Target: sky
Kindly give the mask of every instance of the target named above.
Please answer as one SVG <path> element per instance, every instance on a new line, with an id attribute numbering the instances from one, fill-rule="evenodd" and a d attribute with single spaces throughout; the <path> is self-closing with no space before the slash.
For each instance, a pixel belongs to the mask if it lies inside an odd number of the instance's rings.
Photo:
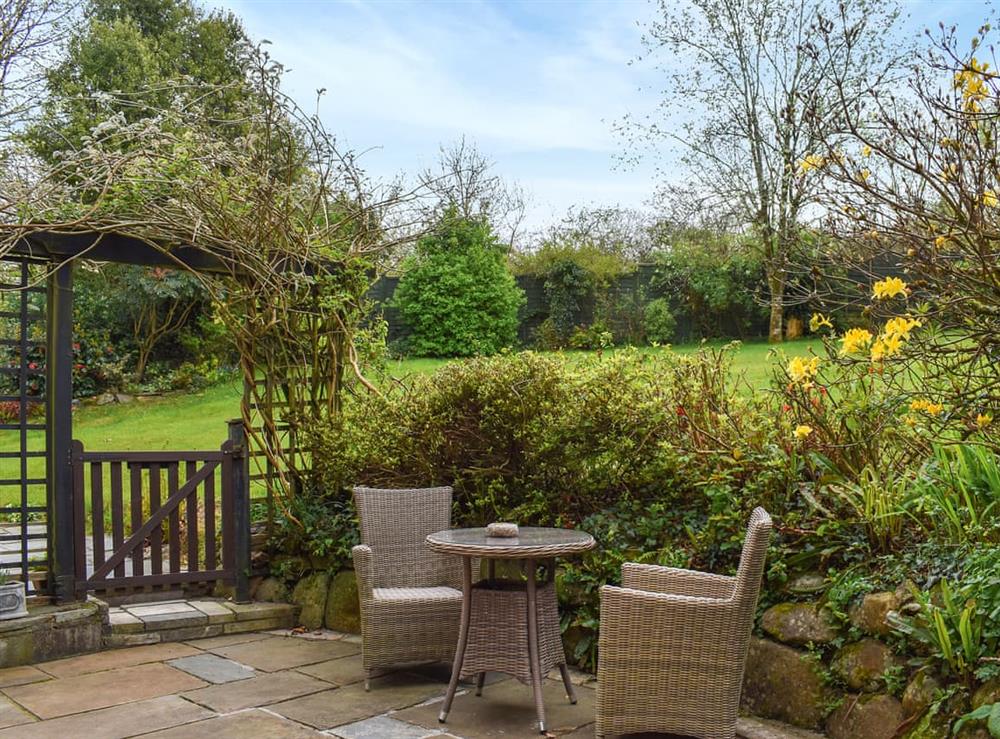
<path id="1" fill-rule="evenodd" d="M 657 184 L 651 159 L 627 166 L 619 159 L 625 145 L 614 127 L 628 113 L 641 116 L 654 109 L 663 85 L 653 61 L 641 58 L 643 27 L 655 16 L 657 4 L 644 0 L 491 2 L 484 0 L 437 2 L 298 0 L 207 0 L 207 6 L 230 9 L 242 18 L 252 39 L 270 41 L 272 54 L 288 68 L 284 87 L 307 111 L 315 108 L 316 89 L 327 89 L 318 109 L 327 128 L 352 150 L 364 152 L 360 163 L 370 174 L 382 178 L 411 174 L 435 163 L 439 148 L 466 136 L 494 163 L 498 174 L 521 185 L 529 197 L 527 227 L 538 230 L 560 218 L 571 205 L 645 207 Z M 911 0 L 905 3 L 905 28 L 916 33 L 943 20 L 973 32 L 991 8 L 985 0 Z"/>

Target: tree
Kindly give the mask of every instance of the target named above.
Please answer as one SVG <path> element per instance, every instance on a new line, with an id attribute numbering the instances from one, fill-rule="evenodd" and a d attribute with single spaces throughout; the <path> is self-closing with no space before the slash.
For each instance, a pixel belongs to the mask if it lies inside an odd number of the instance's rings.
<path id="1" fill-rule="evenodd" d="M 656 224 L 650 213 L 636 209 L 613 206 L 571 207 L 559 223 L 550 228 L 542 237 L 542 244 L 572 246 L 578 250 L 592 248 L 601 253 L 617 257 L 623 262 L 635 263 L 647 260 L 656 248 L 655 234 Z"/>
<path id="2" fill-rule="evenodd" d="M 992 423 L 1000 422 L 1000 172 L 1000 81 L 994 49 L 998 33 L 989 24 L 982 26 L 966 48 L 953 28 L 942 28 L 908 67 L 905 83 L 896 90 L 872 94 L 859 115 L 848 84 L 836 79 L 834 89 L 847 88 L 835 99 L 852 140 L 824 170 L 824 182 L 830 207 L 825 224 L 832 236 L 828 246 L 830 263 L 849 266 L 852 279 L 816 281 L 816 295 L 832 307 L 864 305 L 865 316 L 874 324 L 857 361 L 874 363 L 902 397 L 940 407 L 936 422 L 997 447 L 1000 441 Z M 831 38 L 814 49 L 821 64 L 839 40 Z M 826 143 L 826 152 L 844 144 L 841 136 Z M 899 368 L 893 375 L 882 367 L 890 361 Z M 903 341 L 885 341 L 894 333 Z"/>
<path id="3" fill-rule="evenodd" d="M 682 8 L 670 0 L 660 0 L 659 19 L 650 26 L 643 42 L 651 55 L 663 54 L 661 68 L 669 79 L 663 103 L 649 119 L 627 118 L 620 127 L 632 152 L 641 156 L 643 146 L 668 142 L 682 148 L 681 160 L 688 172 L 686 185 L 667 184 L 666 196 L 694 203 L 697 211 L 710 213 L 731 227 L 752 229 L 765 266 L 769 291 L 771 341 L 782 340 L 784 299 L 790 261 L 800 229 L 819 190 L 815 171 L 822 163 L 820 150 L 842 129 L 836 98 L 841 92 L 855 102 L 881 84 L 897 61 L 884 50 L 897 15 L 896 4 L 861 0 L 694 0 Z M 822 60 L 809 50 L 834 23 L 841 34 Z M 842 89 L 835 86 L 834 79 L 843 81 Z"/>
<path id="4" fill-rule="evenodd" d="M 22 121 L 25 114 L 33 107 L 39 85 L 43 81 L 46 56 L 52 47 L 57 46 L 64 37 L 73 6 L 68 0 L 6 0 L 0 7 L 0 135 L 8 135 Z"/>
<path id="5" fill-rule="evenodd" d="M 189 0 L 90 0 L 83 12 L 83 24 L 69 36 L 65 58 L 44 75 L 48 95 L 42 105 L 40 118 L 27 130 L 26 139 L 35 156 L 52 165 L 67 151 L 77 151 L 94 136 L 95 128 L 116 119 L 127 124 L 152 119 L 182 99 L 200 99 L 198 110 L 223 135 L 235 137 L 245 132 L 231 121 L 240 109 L 236 102 L 251 95 L 246 74 L 252 49 L 237 17 L 217 12 L 206 14 Z M 207 303 L 207 295 L 196 279 L 182 271 L 162 273 L 133 265 L 104 270 L 106 281 L 90 281 L 80 289 L 110 292 L 112 300 L 125 294 L 121 313 L 130 317 L 130 339 L 135 340 L 135 378 L 141 383 L 154 350 L 186 325 L 196 310 Z M 202 98 L 178 95 L 185 89 L 202 90 Z"/>
<path id="6" fill-rule="evenodd" d="M 429 233 L 418 241 L 415 253 L 403 263 L 403 273 L 392 302 L 411 331 L 408 349 L 417 356 L 465 356 L 491 354 L 514 344 L 517 338 L 518 312 L 525 298 L 506 265 L 504 245 L 498 242 L 486 220 L 466 218 L 453 206 Z"/>
<path id="7" fill-rule="evenodd" d="M 426 168 L 418 176 L 419 185 L 431 196 L 423 209 L 423 221 L 428 224 L 439 222 L 452 208 L 462 219 L 487 221 L 495 233 L 499 233 L 509 249 L 513 248 L 525 216 L 526 205 L 523 190 L 518 186 L 507 183 L 493 171 L 494 164 L 481 153 L 475 145 L 463 138 L 449 146 L 440 148 L 437 169 Z"/>
<path id="8" fill-rule="evenodd" d="M 46 74 L 47 95 L 38 121 L 28 129 L 27 139 L 35 154 L 51 162 L 57 152 L 78 148 L 97 123 L 117 114 L 130 122 L 150 117 L 174 103 L 175 81 L 183 80 L 192 86 L 207 85 L 219 88 L 204 111 L 212 120 L 229 118 L 234 114 L 236 98 L 247 95 L 246 70 L 250 44 L 238 18 L 230 13 L 214 12 L 207 15 L 190 0 L 90 0 L 84 12 L 85 21 L 69 38 L 65 58 Z M 238 133 L 229 126 L 222 129 Z"/>

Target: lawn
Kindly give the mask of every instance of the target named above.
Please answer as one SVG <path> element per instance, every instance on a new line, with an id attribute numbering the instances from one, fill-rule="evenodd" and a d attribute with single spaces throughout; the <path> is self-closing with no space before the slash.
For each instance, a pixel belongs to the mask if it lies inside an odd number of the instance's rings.
<path id="1" fill-rule="evenodd" d="M 74 414 L 74 438 L 81 440 L 87 450 L 137 451 L 217 449 L 227 436 L 226 420 L 239 416 L 241 386 L 235 381 L 216 385 L 199 392 L 171 395 L 156 399 L 101 406 L 82 404 Z M 762 343 L 744 343 L 734 359 L 734 371 L 740 373 L 752 388 L 766 387 L 774 359 L 770 345 Z M 411 359 L 392 362 L 389 371 L 392 376 L 401 378 L 416 373 L 430 373 L 450 360 Z M 807 354 L 811 347 L 819 348 L 818 341 L 800 340 L 784 344 L 782 348 L 788 354 Z M 18 477 L 18 459 L 2 459 L 0 463 L 0 476 L 10 479 Z M 9 431 L 0 436 L 0 450 L 15 450 L 16 436 Z M 674 351 L 683 354 L 697 350 L 697 344 L 670 348 L 646 348 L 644 352 Z M 14 503 L 17 495 L 12 489 L 1 492 L 0 506 Z M 37 487 L 30 496 L 40 505 L 44 491 Z M 40 460 L 30 460 L 39 474 L 44 469 Z M 583 352 L 566 352 L 567 357 L 582 356 Z M 709 346 L 723 346 L 722 341 Z"/>

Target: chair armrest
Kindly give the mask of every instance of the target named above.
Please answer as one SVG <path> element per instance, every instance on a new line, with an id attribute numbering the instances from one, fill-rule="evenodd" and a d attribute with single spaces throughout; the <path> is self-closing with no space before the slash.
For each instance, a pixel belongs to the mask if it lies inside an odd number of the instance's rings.
<path id="1" fill-rule="evenodd" d="M 605 585 L 601 590 L 600 625 L 598 644 L 598 709 L 611 696 L 648 694 L 651 684 L 659 686 L 660 698 L 668 704 L 673 700 L 690 701 L 693 695 L 717 691 L 721 683 L 741 680 L 752 616 L 743 613 L 735 600 L 660 593 Z"/>
<path id="2" fill-rule="evenodd" d="M 362 601 L 370 600 L 372 595 L 372 590 L 374 586 L 371 565 L 372 549 L 367 545 L 357 545 L 352 548 L 352 556 L 356 575 L 359 597 Z"/>
<path id="3" fill-rule="evenodd" d="M 622 568 L 622 587 L 652 592 L 704 598 L 721 599 L 731 598 L 735 592 L 736 578 L 682 569 L 632 563 L 625 563 Z"/>

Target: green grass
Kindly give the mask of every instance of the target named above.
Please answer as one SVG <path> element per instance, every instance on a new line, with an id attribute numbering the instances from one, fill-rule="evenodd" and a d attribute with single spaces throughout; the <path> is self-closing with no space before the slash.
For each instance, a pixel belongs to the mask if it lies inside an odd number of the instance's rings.
<path id="1" fill-rule="evenodd" d="M 81 440 L 87 450 L 140 451 L 217 449 L 227 436 L 226 421 L 239 416 L 241 386 L 234 381 L 220 384 L 198 392 L 171 395 L 149 400 L 99 406 L 84 404 L 74 413 L 74 438 Z M 733 371 L 742 375 L 751 388 L 761 388 L 767 385 L 775 359 L 770 345 L 762 343 L 744 343 L 734 358 Z M 390 362 L 389 375 L 399 378 L 414 374 L 430 373 L 450 361 L 438 359 L 410 359 Z M 806 355 L 811 348 L 820 349 L 819 341 L 799 340 L 781 345 L 784 353 Z M 5 479 L 19 477 L 19 460 L 0 459 L 0 475 Z M 646 353 L 673 351 L 679 354 L 689 354 L 697 350 L 699 344 L 669 348 L 647 348 L 640 350 Z M 16 450 L 16 432 L 0 432 L 0 450 Z M 17 500 L 14 490 L 0 492 L 0 506 L 13 504 Z M 44 490 L 39 487 L 31 491 L 30 496 L 35 505 L 44 503 Z M 43 475 L 42 460 L 30 460 L 33 474 Z M 565 352 L 568 358 L 583 356 L 585 352 Z M 711 342 L 708 346 L 721 347 L 726 342 Z M 36 448 L 41 448 L 41 439 L 38 435 Z"/>

